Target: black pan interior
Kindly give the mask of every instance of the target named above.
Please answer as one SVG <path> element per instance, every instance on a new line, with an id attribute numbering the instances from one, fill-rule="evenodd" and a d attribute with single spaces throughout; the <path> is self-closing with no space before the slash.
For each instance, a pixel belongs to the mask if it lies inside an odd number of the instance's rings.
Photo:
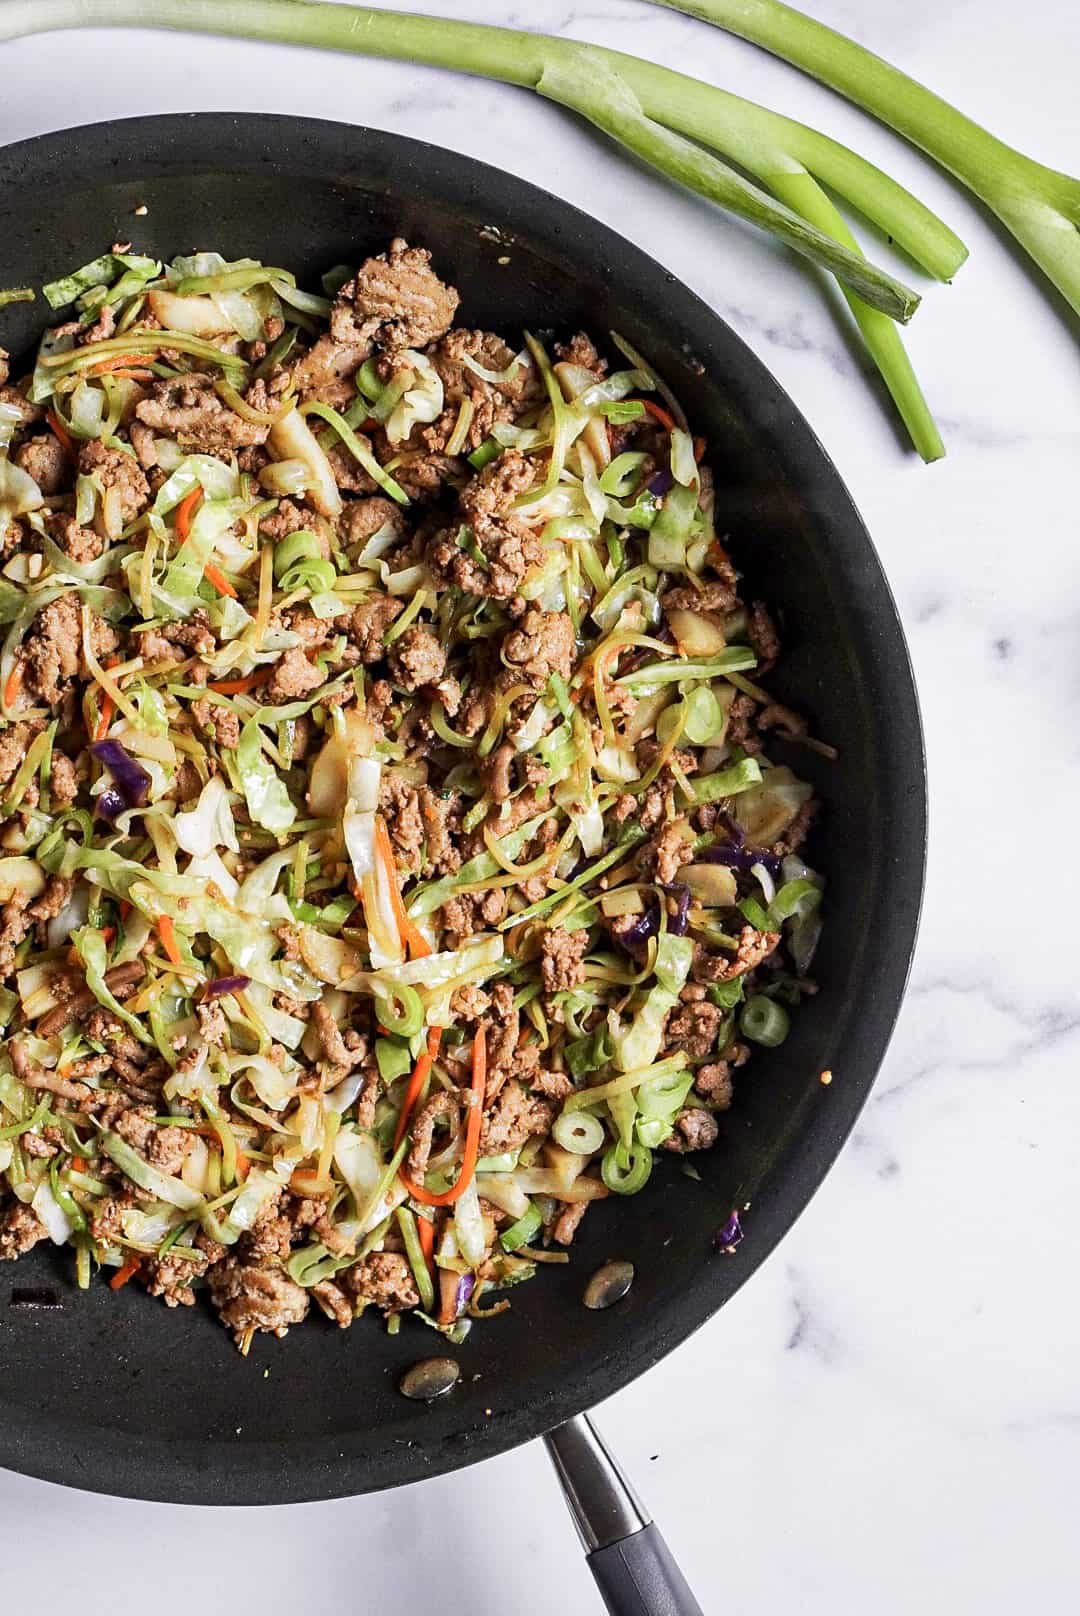
<path id="1" fill-rule="evenodd" d="M 308 276 L 379 249 L 396 233 L 432 248 L 439 272 L 462 291 L 461 322 L 517 334 L 522 327 L 621 331 L 657 364 L 710 441 L 720 514 L 739 563 L 784 618 L 788 653 L 774 683 L 841 752 L 835 765 L 802 750 L 789 761 L 814 779 L 828 807 L 810 855 L 828 874 L 828 922 L 815 973 L 822 985 L 782 1049 L 757 1055 L 715 1152 L 695 1158 L 700 1182 L 665 1162 L 639 1197 L 600 1204 L 586 1220 L 569 1264 L 512 1293 L 512 1311 L 475 1330 L 458 1352 L 465 1373 L 453 1395 L 428 1408 L 404 1400 L 395 1389 L 402 1368 L 443 1344 L 411 1322 L 393 1339 L 368 1318 L 342 1334 L 321 1319 L 239 1357 L 207 1310 L 168 1311 L 136 1290 L 76 1292 L 68 1258 L 40 1251 L 0 1270 L 0 1462 L 35 1475 L 118 1494 L 203 1503 L 275 1503 L 350 1494 L 416 1479 L 505 1450 L 612 1393 L 673 1347 L 731 1296 L 797 1217 L 835 1157 L 871 1085 L 898 1010 L 916 929 L 925 852 L 924 760 L 916 700 L 903 634 L 876 554 L 840 478 L 791 401 L 731 330 L 665 270 L 610 231 L 541 191 L 468 159 L 387 133 L 306 120 L 220 114 L 139 119 L 52 135 L 0 151 L 2 285 L 39 284 L 123 238 L 157 256 L 206 247 L 293 267 Z M 606 1257 L 632 1258 L 638 1275 L 628 1299 L 606 1314 L 579 1305 L 585 1277 Z M 46 312 L 40 300 L 0 312 L 0 345 L 27 351 Z M 732 1208 L 750 1201 L 746 1239 L 736 1258 L 714 1253 L 714 1234 Z M 19 1292 L 45 1285 L 63 1298 L 58 1311 L 18 1305 Z"/>

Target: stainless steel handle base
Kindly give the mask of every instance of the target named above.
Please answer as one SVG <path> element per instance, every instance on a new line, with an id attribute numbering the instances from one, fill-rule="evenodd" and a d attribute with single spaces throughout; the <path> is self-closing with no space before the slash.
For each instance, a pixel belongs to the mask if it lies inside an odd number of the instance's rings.
<path id="1" fill-rule="evenodd" d="M 610 1616 L 702 1616 L 701 1609 L 661 1535 L 588 1417 L 583 1414 L 547 1434 L 545 1441 L 587 1555 L 587 1561 Z"/>

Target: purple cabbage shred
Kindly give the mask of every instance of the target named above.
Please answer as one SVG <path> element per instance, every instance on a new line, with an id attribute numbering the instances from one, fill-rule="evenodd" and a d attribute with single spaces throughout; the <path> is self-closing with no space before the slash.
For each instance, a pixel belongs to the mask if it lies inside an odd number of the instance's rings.
<path id="1" fill-rule="evenodd" d="M 203 991 L 203 999 L 207 1000 L 242 991 L 248 987 L 251 981 L 250 977 L 242 975 L 214 979 L 208 982 Z"/>
<path id="2" fill-rule="evenodd" d="M 716 1238 L 717 1247 L 728 1254 L 732 1254 L 744 1238 L 744 1234 L 737 1210 L 733 1210 L 726 1222 L 718 1232 Z"/>
<path id="3" fill-rule="evenodd" d="M 108 769 L 112 777 L 115 789 L 104 792 L 99 800 L 99 807 L 105 817 L 112 819 L 121 811 L 144 806 L 148 799 L 151 782 L 150 775 L 125 749 L 118 740 L 108 739 L 91 744 L 91 754 Z M 113 800 L 119 798 L 120 806 L 113 808 Z M 106 798 L 111 799 L 105 807 Z"/>

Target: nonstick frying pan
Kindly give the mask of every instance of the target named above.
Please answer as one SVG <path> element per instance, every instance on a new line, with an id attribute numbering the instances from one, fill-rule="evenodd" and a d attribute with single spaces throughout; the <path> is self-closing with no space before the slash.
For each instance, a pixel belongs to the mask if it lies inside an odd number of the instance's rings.
<path id="1" fill-rule="evenodd" d="M 457 1350 L 464 1372 L 454 1392 L 429 1406 L 407 1401 L 396 1388 L 403 1369 L 442 1346 L 409 1321 L 394 1338 L 366 1318 L 346 1334 L 318 1321 L 238 1356 L 208 1310 L 167 1311 L 135 1289 L 75 1291 L 65 1255 L 40 1250 L 0 1271 L 0 1463 L 36 1476 L 106 1492 L 172 1502 L 254 1504 L 331 1498 L 406 1483 L 493 1455 L 560 1425 L 641 1374 L 722 1306 L 793 1224 L 834 1160 L 871 1087 L 899 1007 L 916 931 L 924 864 L 926 779 L 918 710 L 905 642 L 877 555 L 835 468 L 791 401 L 734 333 L 660 265 L 601 225 L 540 190 L 470 159 L 388 133 L 290 117 L 213 114 L 122 121 L 45 136 L 0 151 L 1 284 L 36 286 L 125 238 L 158 257 L 205 247 L 285 265 L 307 276 L 382 248 L 394 234 L 431 247 L 440 273 L 462 291 L 460 323 L 503 330 L 620 331 L 653 360 L 709 440 L 719 524 L 754 589 L 780 609 L 788 649 L 773 684 L 840 753 L 835 763 L 801 750 L 789 760 L 813 780 L 826 806 L 810 857 L 828 875 L 827 922 L 814 973 L 820 984 L 781 1049 L 757 1053 L 715 1151 L 694 1158 L 699 1181 L 665 1160 L 638 1196 L 599 1203 L 581 1229 L 568 1266 L 548 1268 Z M 597 1313 L 580 1304 L 585 1278 L 612 1256 L 633 1261 L 637 1280 L 619 1305 Z M 46 313 L 40 301 L 0 311 L 0 343 L 17 355 L 30 349 Z M 750 1206 L 738 1255 L 718 1252 L 715 1236 L 733 1208 Z M 58 1309 L 19 1305 L 22 1293 L 45 1287 L 62 1300 Z"/>

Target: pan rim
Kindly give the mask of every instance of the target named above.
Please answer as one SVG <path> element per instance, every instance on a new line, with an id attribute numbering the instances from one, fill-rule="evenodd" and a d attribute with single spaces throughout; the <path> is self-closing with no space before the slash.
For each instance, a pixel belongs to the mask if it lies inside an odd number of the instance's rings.
<path id="1" fill-rule="evenodd" d="M 684 325 L 702 331 L 702 352 L 717 343 L 737 375 L 749 422 L 774 451 L 792 487 L 821 517 L 828 539 L 858 559 L 867 576 L 862 595 L 875 611 L 875 640 L 867 654 L 880 687 L 888 693 L 890 724 L 880 739 L 879 772 L 884 784 L 903 782 L 907 812 L 890 816 L 883 830 L 877 907 L 892 912 L 888 941 L 863 967 L 859 993 L 860 1069 L 832 1089 L 828 1142 L 771 1174 L 758 1202 L 752 1233 L 740 1251 L 735 1291 L 743 1286 L 801 1215 L 834 1163 L 872 1088 L 900 1010 L 916 941 L 925 873 L 927 823 L 925 754 L 917 694 L 903 628 L 874 544 L 837 470 L 813 430 L 765 366 L 719 315 L 663 266 L 607 226 L 535 185 L 471 158 L 399 134 L 283 114 L 214 112 L 113 120 L 44 134 L 0 149 L 0 187 L 7 193 L 80 177 L 89 182 L 137 181 L 142 174 L 216 169 L 296 172 L 317 155 L 341 160 L 361 142 L 378 157 L 401 155 L 439 175 L 440 199 L 475 204 L 479 186 L 496 211 L 520 222 L 523 236 L 563 253 L 569 234 L 601 243 L 620 291 L 663 292 Z M 346 1437 L 236 1444 L 227 1450 L 227 1475 L 219 1467 L 224 1446 L 110 1432 L 99 1427 L 80 1427 L 90 1441 L 73 1457 L 69 1427 L 59 1420 L 4 1419 L 0 1445 L 0 1463 L 30 1476 L 115 1495 L 170 1502 L 244 1505 L 322 1500 L 376 1490 L 446 1472 L 517 1446 L 628 1385 L 703 1325 L 734 1292 L 728 1275 L 722 1296 L 707 1267 L 700 1286 L 680 1299 L 679 1312 L 654 1322 L 637 1352 L 616 1367 L 599 1363 L 572 1385 L 421 1455 L 410 1449 L 386 1457 L 377 1473 Z M 785 1209 L 775 1206 L 777 1179 L 783 1179 Z M 269 149 L 286 155 L 269 164 Z"/>

